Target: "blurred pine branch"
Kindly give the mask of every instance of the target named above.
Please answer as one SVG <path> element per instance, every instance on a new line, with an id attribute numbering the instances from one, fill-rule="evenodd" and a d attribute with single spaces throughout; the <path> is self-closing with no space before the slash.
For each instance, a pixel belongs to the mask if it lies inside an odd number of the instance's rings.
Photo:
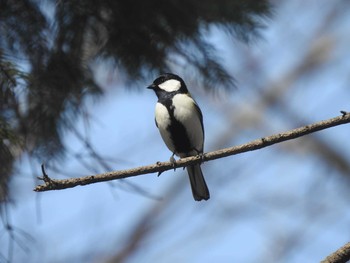
<path id="1" fill-rule="evenodd" d="M 144 1 L 107 0 L 99 1 L 59 1 L 1 0 L 0 5 L 0 108 L 0 163 L 2 164 L 0 172 L 0 202 L 7 199 L 7 182 L 13 171 L 14 162 L 26 151 L 32 157 L 48 160 L 66 156 L 62 137 L 83 110 L 84 102 L 87 97 L 101 95 L 101 88 L 95 83 L 92 64 L 97 61 L 111 61 L 130 79 L 135 80 L 146 77 L 153 73 L 169 70 L 169 58 L 186 61 L 197 73 L 199 79 L 214 84 L 213 87 L 230 87 L 233 80 L 215 54 L 215 49 L 205 38 L 212 25 L 216 26 L 244 41 L 248 41 L 257 36 L 265 18 L 270 15 L 269 1 L 235 0 L 206 1 L 182 0 L 162 1 L 158 0 Z M 196 51 L 194 55 L 185 48 L 189 45 Z"/>

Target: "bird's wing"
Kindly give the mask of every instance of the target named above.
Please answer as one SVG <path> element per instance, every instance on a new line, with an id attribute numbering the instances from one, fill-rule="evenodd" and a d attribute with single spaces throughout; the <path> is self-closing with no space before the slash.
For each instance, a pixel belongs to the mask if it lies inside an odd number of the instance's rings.
<path id="1" fill-rule="evenodd" d="M 195 104 L 195 108 L 197 112 L 200 119 L 201 126 L 203 133 L 203 139 L 204 137 L 204 131 L 203 120 L 203 116 L 201 111 L 199 107 L 195 101 L 194 106 Z"/>

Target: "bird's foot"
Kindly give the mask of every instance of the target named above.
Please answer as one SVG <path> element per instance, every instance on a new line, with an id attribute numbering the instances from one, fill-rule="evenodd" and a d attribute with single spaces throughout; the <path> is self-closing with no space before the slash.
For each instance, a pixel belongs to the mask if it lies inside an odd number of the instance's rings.
<path id="1" fill-rule="evenodd" d="M 176 159 L 174 157 L 175 153 L 173 153 L 172 156 L 171 156 L 169 161 L 172 163 L 174 170 L 175 172 L 176 170 Z"/>
<path id="2" fill-rule="evenodd" d="M 200 158 L 201 159 L 201 163 L 205 162 L 204 161 L 204 153 L 203 152 L 196 149 L 196 148 L 192 149 L 197 152 L 197 154 Z"/>
<path id="3" fill-rule="evenodd" d="M 199 153 L 198 156 L 200 157 L 202 164 L 204 161 L 205 157 L 203 152 Z"/>

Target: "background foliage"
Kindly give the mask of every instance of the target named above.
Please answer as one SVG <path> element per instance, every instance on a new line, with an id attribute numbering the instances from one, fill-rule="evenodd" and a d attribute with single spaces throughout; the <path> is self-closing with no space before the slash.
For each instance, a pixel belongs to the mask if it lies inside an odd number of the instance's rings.
<path id="1" fill-rule="evenodd" d="M 96 82 L 94 67 L 99 63 L 107 63 L 121 72 L 122 77 L 135 85 L 136 80 L 152 74 L 169 71 L 174 63 L 189 63 L 204 81 L 229 87 L 232 79 L 216 56 L 215 47 L 206 41 L 205 36 L 212 25 L 216 25 L 244 40 L 256 35 L 257 30 L 262 24 L 262 19 L 269 14 L 269 4 L 265 1 L 219 1 L 214 3 L 210 1 L 161 1 L 157 0 L 145 1 L 93 1 L 63 1 L 1 0 L 0 5 L 0 86 L 1 90 L 0 143 L 2 168 L 0 172 L 1 200 L 5 200 L 7 196 L 6 183 L 13 172 L 14 162 L 25 152 L 38 159 L 47 161 L 65 156 L 65 149 L 62 142 L 65 132 L 74 129 L 74 123 L 84 110 L 84 102 L 87 97 L 101 95 L 102 89 Z M 187 52 L 190 45 L 196 52 Z"/>

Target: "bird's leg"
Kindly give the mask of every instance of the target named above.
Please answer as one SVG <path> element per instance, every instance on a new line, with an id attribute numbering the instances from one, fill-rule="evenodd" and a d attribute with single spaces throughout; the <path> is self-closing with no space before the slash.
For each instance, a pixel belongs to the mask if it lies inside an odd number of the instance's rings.
<path id="1" fill-rule="evenodd" d="M 170 161 L 173 165 L 174 171 L 176 170 L 176 159 L 174 157 L 175 153 L 174 151 L 171 157 L 170 156 Z"/>
<path id="2" fill-rule="evenodd" d="M 203 151 L 200 151 L 195 148 L 192 149 L 195 151 L 196 151 L 198 156 L 200 157 L 202 163 L 204 160 L 204 155 Z"/>

